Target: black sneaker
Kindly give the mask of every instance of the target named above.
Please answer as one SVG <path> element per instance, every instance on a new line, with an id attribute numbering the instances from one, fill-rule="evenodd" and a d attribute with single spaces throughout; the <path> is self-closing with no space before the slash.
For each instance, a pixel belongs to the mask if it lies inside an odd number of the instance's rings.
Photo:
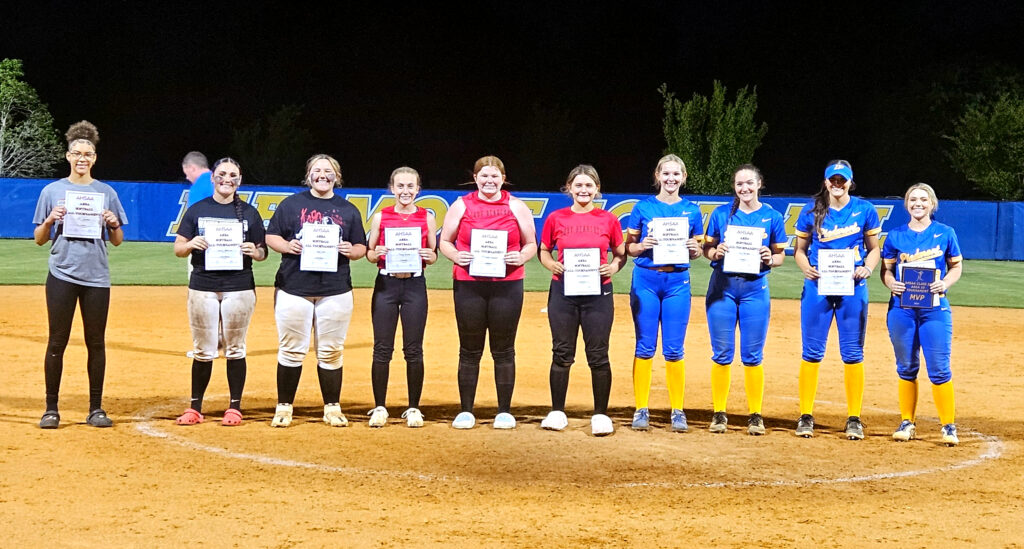
<path id="1" fill-rule="evenodd" d="M 56 429 L 59 427 L 60 419 L 59 413 L 55 410 L 47 410 L 43 415 L 39 423 L 39 427 L 42 429 Z"/>
<path id="2" fill-rule="evenodd" d="M 857 416 L 850 416 L 847 420 L 845 430 L 845 436 L 850 440 L 862 440 L 865 438 L 864 431 L 864 427 L 859 417 Z"/>
<path id="3" fill-rule="evenodd" d="M 766 431 L 761 414 L 757 413 L 751 413 L 748 422 L 748 434 L 755 436 L 765 435 Z"/>
<path id="4" fill-rule="evenodd" d="M 104 410 L 100 409 L 91 411 L 86 420 L 86 423 L 91 426 L 96 427 L 105 428 L 112 427 L 113 423 Z"/>
<path id="5" fill-rule="evenodd" d="M 808 414 L 802 414 L 798 420 L 797 426 L 794 435 L 807 438 L 813 437 L 814 423 L 814 419 L 812 415 Z"/>
<path id="6" fill-rule="evenodd" d="M 711 422 L 709 426 L 709 431 L 713 433 L 726 433 L 728 421 L 727 414 L 723 411 L 718 412 L 714 412 Z"/>

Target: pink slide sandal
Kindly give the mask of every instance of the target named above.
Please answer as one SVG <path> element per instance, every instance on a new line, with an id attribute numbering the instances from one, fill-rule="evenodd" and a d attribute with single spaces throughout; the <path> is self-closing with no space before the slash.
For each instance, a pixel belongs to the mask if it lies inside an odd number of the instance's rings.
<path id="1" fill-rule="evenodd" d="M 234 408 L 230 408 L 225 411 L 222 421 L 222 426 L 237 426 L 241 424 L 243 417 L 240 411 Z"/>
<path id="2" fill-rule="evenodd" d="M 195 425 L 203 422 L 205 417 L 195 409 L 189 408 L 180 416 L 176 420 L 177 425 Z"/>

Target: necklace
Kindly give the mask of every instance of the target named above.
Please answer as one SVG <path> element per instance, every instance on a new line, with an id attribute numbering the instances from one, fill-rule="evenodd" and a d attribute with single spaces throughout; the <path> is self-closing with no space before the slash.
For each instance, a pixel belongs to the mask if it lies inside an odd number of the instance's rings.
<path id="1" fill-rule="evenodd" d="M 398 210 L 396 206 L 393 211 L 397 214 L 398 214 L 403 221 L 408 221 L 411 217 L 413 215 L 418 211 L 418 208 L 406 214 L 403 213 L 399 211 Z"/>

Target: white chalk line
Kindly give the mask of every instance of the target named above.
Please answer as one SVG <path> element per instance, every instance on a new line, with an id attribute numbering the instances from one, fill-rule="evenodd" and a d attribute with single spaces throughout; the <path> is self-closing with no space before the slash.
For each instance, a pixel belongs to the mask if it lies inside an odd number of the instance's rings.
<path id="1" fill-rule="evenodd" d="M 634 482 L 609 484 L 608 488 L 734 488 L 757 487 L 793 487 L 813 485 L 846 484 L 912 477 L 952 471 L 971 467 L 1002 457 L 1005 445 L 1000 438 L 972 430 L 962 433 L 984 442 L 979 456 L 948 465 L 905 471 L 886 472 L 845 477 L 815 478 L 796 480 L 758 480 L 684 483 L 678 482 Z M 153 416 L 160 407 L 154 407 L 143 411 L 134 418 L 138 421 L 134 424 L 137 431 L 146 436 L 157 438 L 188 449 L 210 453 L 226 458 L 242 460 L 266 465 L 346 474 L 369 475 L 393 478 L 404 477 L 426 482 L 468 481 L 460 477 L 408 471 L 389 471 L 348 466 L 336 466 L 278 458 L 266 455 L 233 451 L 220 447 L 199 443 L 167 432 L 153 425 Z M 868 407 L 875 411 L 893 413 L 892 411 L 874 407 Z M 817 401 L 818 404 L 832 404 L 826 401 Z"/>

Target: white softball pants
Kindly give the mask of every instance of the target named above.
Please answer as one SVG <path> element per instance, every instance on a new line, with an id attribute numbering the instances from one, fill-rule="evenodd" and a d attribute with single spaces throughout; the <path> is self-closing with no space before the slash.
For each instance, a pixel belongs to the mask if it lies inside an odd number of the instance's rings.
<path id="1" fill-rule="evenodd" d="M 309 349 L 311 331 L 314 332 L 316 352 L 319 366 L 328 370 L 336 370 L 342 367 L 344 345 L 353 310 L 353 295 L 351 291 L 342 294 L 323 297 L 305 297 L 295 296 L 279 289 L 275 292 L 275 317 L 279 338 L 278 362 L 284 367 L 300 367 Z"/>
<path id="2" fill-rule="evenodd" d="M 193 341 L 193 357 L 200 362 L 209 362 L 218 357 L 218 342 L 223 341 L 226 359 L 238 359 L 246 357 L 246 335 L 256 303 L 256 294 L 254 290 L 248 290 L 228 292 L 213 292 L 188 289 L 187 307 Z"/>

